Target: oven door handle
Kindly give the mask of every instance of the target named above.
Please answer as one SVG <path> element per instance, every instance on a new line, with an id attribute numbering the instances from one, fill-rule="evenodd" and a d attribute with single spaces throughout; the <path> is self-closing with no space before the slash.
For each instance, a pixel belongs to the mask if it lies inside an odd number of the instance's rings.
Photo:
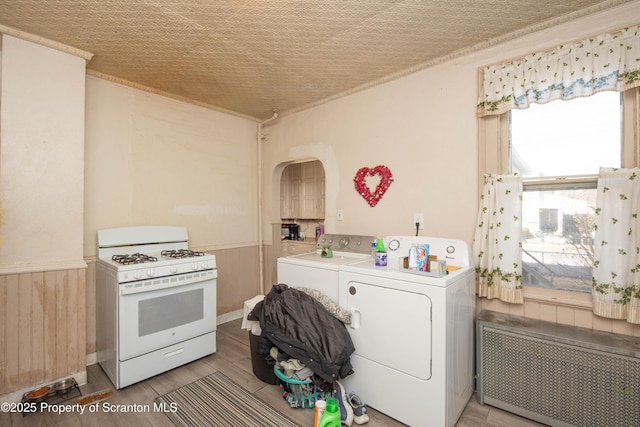
<path id="1" fill-rule="evenodd" d="M 163 277 L 149 280 L 122 284 L 120 286 L 120 295 L 129 295 L 165 289 L 178 287 L 215 279 L 217 276 L 217 270 L 205 270 L 199 272 L 180 275 Z"/>

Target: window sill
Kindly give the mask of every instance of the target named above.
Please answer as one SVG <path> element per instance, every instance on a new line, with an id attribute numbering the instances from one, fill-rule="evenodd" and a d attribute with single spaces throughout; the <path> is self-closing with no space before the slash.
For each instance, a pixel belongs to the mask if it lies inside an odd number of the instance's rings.
<path id="1" fill-rule="evenodd" d="M 592 309 L 592 295 L 589 293 L 585 293 L 550 289 L 528 286 L 524 286 L 523 290 L 523 294 L 526 301 L 536 302 L 546 304 L 552 304 L 558 306 L 583 309 Z"/>

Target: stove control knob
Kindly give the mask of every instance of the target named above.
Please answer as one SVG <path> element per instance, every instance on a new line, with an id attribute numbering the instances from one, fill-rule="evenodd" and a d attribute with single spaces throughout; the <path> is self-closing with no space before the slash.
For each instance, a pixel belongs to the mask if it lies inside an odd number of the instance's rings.
<path id="1" fill-rule="evenodd" d="M 195 271 L 196 269 L 197 271 L 198 267 L 197 263 L 192 263 L 191 265 L 191 269 Z"/>
<path id="2" fill-rule="evenodd" d="M 170 272 L 173 274 L 177 273 L 178 270 L 176 266 L 172 266 L 171 268 L 170 266 Z"/>
<path id="3" fill-rule="evenodd" d="M 133 278 L 136 279 L 140 279 L 141 277 L 142 276 L 140 271 L 137 271 L 133 272 Z"/>
<path id="4" fill-rule="evenodd" d="M 206 269 L 207 267 L 207 263 L 205 262 L 203 262 L 200 264 L 201 268 L 202 269 Z"/>
<path id="5" fill-rule="evenodd" d="M 150 269 L 146 271 L 147 278 L 148 277 L 153 277 L 154 275 L 154 270 Z"/>

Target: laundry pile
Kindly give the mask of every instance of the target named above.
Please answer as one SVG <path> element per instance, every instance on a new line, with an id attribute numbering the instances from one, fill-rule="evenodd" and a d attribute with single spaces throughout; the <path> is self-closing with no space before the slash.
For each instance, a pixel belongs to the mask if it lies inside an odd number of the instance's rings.
<path id="1" fill-rule="evenodd" d="M 329 384 L 340 378 L 344 378 L 353 372 L 350 357 L 355 349 L 344 323 L 329 312 L 323 305 L 310 295 L 296 288 L 292 288 L 283 283 L 274 286 L 261 302 L 257 304 L 249 315 L 251 320 L 259 319 L 262 335 L 281 351 L 293 358 L 299 360 L 313 371 L 314 376 Z"/>
<path id="2" fill-rule="evenodd" d="M 259 321 L 262 331 L 258 352 L 273 360 L 288 378 L 309 382 L 305 393 L 328 392 L 337 397 L 340 404 L 343 424 L 350 425 L 354 421 L 359 424 L 367 422 L 366 408 L 355 393 L 347 394 L 339 380 L 353 373 L 350 357 L 355 350 L 352 340 L 344 325 L 350 321 L 350 314 L 319 292 L 302 288 L 292 288 L 285 284 L 279 284 L 274 286 L 262 301 L 258 302 L 246 318 Z M 286 387 L 283 397 L 288 398 Z"/>
<path id="3" fill-rule="evenodd" d="M 272 347 L 270 355 L 267 359 L 275 362 L 275 366 L 274 373 L 277 379 L 275 383 L 279 384 L 283 392 L 283 397 L 289 404 L 293 408 L 311 408 L 315 407 L 317 402 L 331 397 L 331 392 L 322 390 L 320 386 L 324 385 L 324 382 L 319 386 L 314 383 L 313 378 L 314 374 L 312 370 L 304 365 L 300 360 L 291 358 L 290 356 L 282 352 L 276 347 Z"/>
<path id="4" fill-rule="evenodd" d="M 306 381 L 313 376 L 313 371 L 302 363 L 300 360 L 291 358 L 290 356 L 282 352 L 275 346 L 270 349 L 270 357 L 276 361 L 276 365 L 283 371 L 286 377 L 296 379 L 302 381 Z"/>

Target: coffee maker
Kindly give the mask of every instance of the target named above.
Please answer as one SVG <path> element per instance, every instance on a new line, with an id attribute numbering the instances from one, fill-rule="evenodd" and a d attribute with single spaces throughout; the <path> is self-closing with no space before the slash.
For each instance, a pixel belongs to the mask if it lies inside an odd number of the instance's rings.
<path id="1" fill-rule="evenodd" d="M 298 240 L 300 235 L 300 225 L 293 223 L 281 223 L 281 233 L 282 239 L 289 240 Z"/>

